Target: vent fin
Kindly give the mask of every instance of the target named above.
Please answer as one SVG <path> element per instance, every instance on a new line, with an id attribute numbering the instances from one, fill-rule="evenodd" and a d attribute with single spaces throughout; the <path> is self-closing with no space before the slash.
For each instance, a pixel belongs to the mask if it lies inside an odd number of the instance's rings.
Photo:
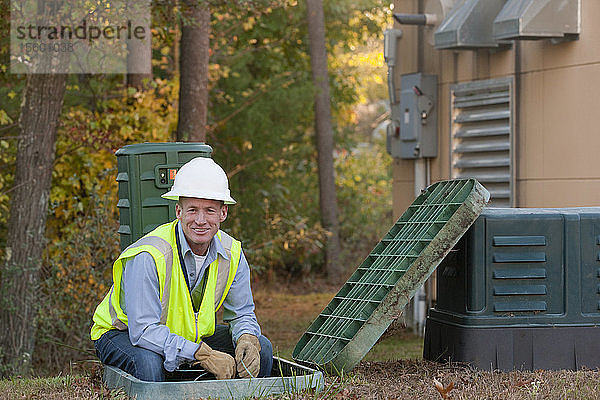
<path id="1" fill-rule="evenodd" d="M 504 78 L 490 80 L 469 82 L 451 86 L 451 173 L 453 178 L 474 178 L 486 185 L 491 195 L 491 206 L 504 207 L 509 207 L 513 205 L 513 184 L 514 180 L 512 166 L 512 78 Z"/>

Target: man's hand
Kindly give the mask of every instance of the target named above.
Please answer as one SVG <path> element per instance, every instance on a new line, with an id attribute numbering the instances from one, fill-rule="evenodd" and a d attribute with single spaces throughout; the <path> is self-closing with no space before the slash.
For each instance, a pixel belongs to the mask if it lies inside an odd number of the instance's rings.
<path id="1" fill-rule="evenodd" d="M 216 379 L 230 379 L 235 377 L 235 361 L 233 357 L 228 354 L 214 350 L 204 342 L 201 342 L 200 346 L 194 355 L 195 358 L 202 367 L 207 371 L 215 375 Z"/>
<path id="2" fill-rule="evenodd" d="M 257 377 L 260 371 L 260 352 L 261 348 L 259 340 L 256 336 L 249 334 L 242 334 L 238 340 L 235 350 L 235 354 L 236 366 L 238 374 L 241 378 Z"/>

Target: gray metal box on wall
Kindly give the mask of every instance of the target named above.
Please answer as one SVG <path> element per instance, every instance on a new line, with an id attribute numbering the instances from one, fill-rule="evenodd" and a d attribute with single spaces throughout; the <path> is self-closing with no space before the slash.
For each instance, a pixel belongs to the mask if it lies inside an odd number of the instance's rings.
<path id="1" fill-rule="evenodd" d="M 488 208 L 479 217 L 447 258 L 438 266 L 437 304 L 429 313 L 427 320 L 424 353 L 426 359 L 467 362 L 484 369 L 572 369 L 600 367 L 600 207 L 585 208 L 539 209 Z"/>
<path id="2" fill-rule="evenodd" d="M 388 129 L 388 150 L 392 156 L 407 159 L 426 158 L 437 157 L 438 150 L 437 127 L 437 76 L 418 73 L 401 75 L 401 91 L 399 104 L 392 105 L 392 122 Z"/>
<path id="3" fill-rule="evenodd" d="M 189 143 L 175 142 L 173 143 L 144 143 L 125 146 L 116 151 L 117 162 L 118 204 L 120 223 L 118 231 L 122 250 L 138 239 L 158 226 L 175 219 L 175 202 L 164 199 L 160 196 L 169 190 L 172 185 L 177 170 L 185 163 L 196 157 L 211 157 L 212 147 L 203 143 Z"/>

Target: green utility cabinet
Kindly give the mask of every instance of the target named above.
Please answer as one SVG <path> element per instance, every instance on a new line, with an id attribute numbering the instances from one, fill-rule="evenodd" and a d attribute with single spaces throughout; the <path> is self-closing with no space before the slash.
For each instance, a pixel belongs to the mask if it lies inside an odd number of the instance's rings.
<path id="1" fill-rule="evenodd" d="M 490 208 L 483 212 L 438 268 L 437 303 L 429 312 L 426 325 L 424 358 L 432 360 L 449 360 L 469 363 L 481 369 L 519 370 L 600 368 L 600 207 L 584 208 L 542 209 Z"/>
<path id="2" fill-rule="evenodd" d="M 177 171 L 182 165 L 196 157 L 211 157 L 212 148 L 204 143 L 192 143 L 175 142 L 171 143 L 146 143 L 127 145 L 116 151 L 117 162 L 118 202 L 117 206 L 120 214 L 120 223 L 118 231 L 122 250 L 138 239 L 158 226 L 175 219 L 175 202 L 160 197 L 171 188 Z"/>

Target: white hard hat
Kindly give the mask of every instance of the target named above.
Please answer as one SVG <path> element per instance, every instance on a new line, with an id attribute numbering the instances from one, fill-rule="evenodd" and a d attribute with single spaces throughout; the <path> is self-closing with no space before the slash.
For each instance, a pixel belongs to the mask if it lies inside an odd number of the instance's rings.
<path id="1" fill-rule="evenodd" d="M 161 197 L 172 200 L 177 200 L 181 197 L 189 197 L 223 201 L 226 204 L 234 204 L 237 202 L 231 197 L 226 173 L 213 159 L 204 157 L 197 157 L 188 162 L 181 167 L 177 173 L 171 190 L 161 196 Z"/>

